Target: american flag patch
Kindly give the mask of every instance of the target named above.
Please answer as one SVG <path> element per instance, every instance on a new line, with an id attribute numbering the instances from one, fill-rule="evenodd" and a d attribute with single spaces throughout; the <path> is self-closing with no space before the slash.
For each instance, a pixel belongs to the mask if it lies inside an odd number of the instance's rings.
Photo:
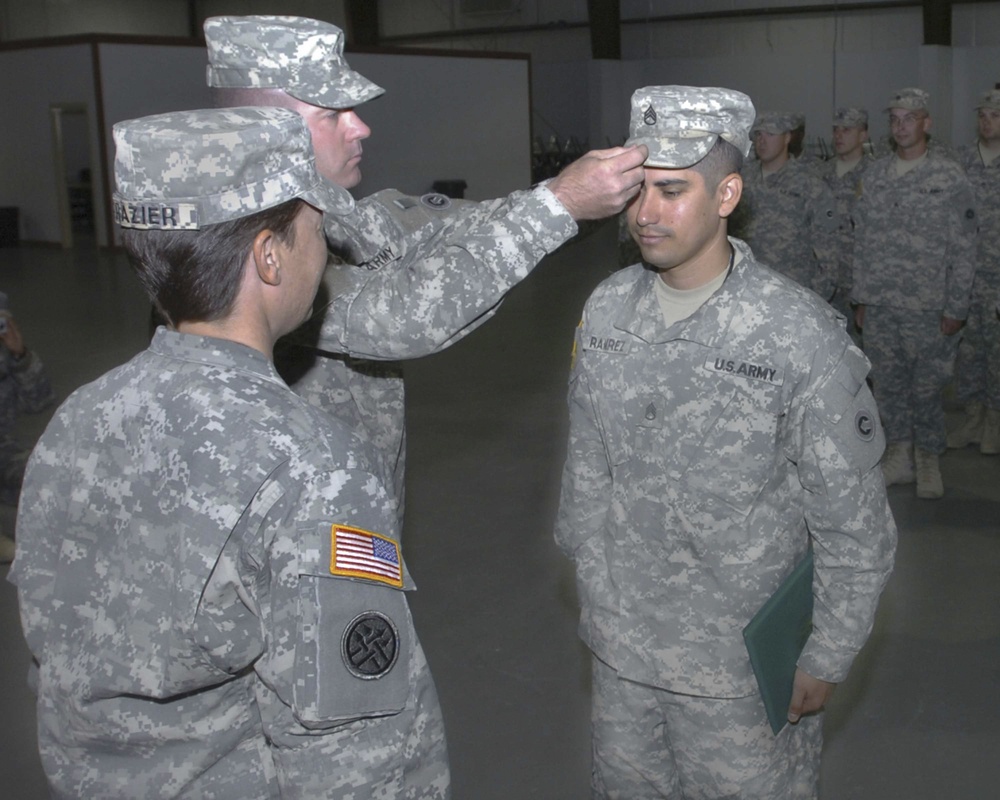
<path id="1" fill-rule="evenodd" d="M 331 574 L 379 581 L 401 589 L 403 583 L 399 545 L 394 541 L 378 534 L 347 526 L 333 525 L 331 529 L 331 551 L 330 570 Z"/>

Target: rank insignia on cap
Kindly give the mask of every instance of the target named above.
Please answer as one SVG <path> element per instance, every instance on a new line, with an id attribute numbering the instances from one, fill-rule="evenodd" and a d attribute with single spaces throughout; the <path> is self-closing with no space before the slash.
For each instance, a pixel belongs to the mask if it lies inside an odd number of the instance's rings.
<path id="1" fill-rule="evenodd" d="M 400 649 L 398 631 L 390 618 L 378 611 L 366 611 L 356 617 L 346 626 L 342 639 L 342 657 L 346 668 L 354 676 L 363 680 L 373 680 L 383 677 L 391 671 L 397 661 Z"/>
<path id="2" fill-rule="evenodd" d="M 330 574 L 372 580 L 400 588 L 403 584 L 400 551 L 398 543 L 381 535 L 348 526 L 335 525 L 331 527 L 331 549 Z"/>
<path id="3" fill-rule="evenodd" d="M 420 197 L 420 202 L 424 205 L 435 210 L 443 210 L 448 209 L 451 205 L 451 201 L 448 196 L 440 193 L 428 193 Z"/>
<path id="4" fill-rule="evenodd" d="M 862 441 L 868 442 L 874 439 L 876 432 L 876 424 L 874 416 L 866 409 L 862 409 L 855 415 L 855 432 Z"/>
<path id="5" fill-rule="evenodd" d="M 643 120 L 646 125 L 655 125 L 657 118 L 657 114 L 651 102 L 645 110 L 643 114 Z"/>

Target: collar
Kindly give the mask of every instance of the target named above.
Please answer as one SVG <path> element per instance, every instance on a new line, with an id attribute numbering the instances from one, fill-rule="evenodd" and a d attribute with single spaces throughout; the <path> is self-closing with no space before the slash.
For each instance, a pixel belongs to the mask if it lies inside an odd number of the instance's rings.
<path id="1" fill-rule="evenodd" d="M 273 364 L 258 350 L 227 339 L 182 333 L 160 326 L 156 331 L 148 349 L 155 354 L 170 358 L 213 366 L 221 369 L 247 372 L 284 385 Z"/>

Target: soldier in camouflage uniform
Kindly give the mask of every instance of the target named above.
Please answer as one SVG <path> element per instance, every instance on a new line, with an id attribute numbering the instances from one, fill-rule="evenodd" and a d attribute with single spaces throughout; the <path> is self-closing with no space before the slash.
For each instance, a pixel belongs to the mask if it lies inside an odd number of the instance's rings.
<path id="1" fill-rule="evenodd" d="M 323 292 L 331 303 L 298 338 L 310 346 L 281 366 L 299 393 L 321 408 L 351 422 L 360 435 L 375 446 L 400 498 L 403 490 L 404 438 L 404 391 L 401 365 L 368 359 L 408 359 L 444 349 L 490 317 L 505 293 L 544 257 L 577 233 L 576 220 L 601 218 L 620 211 L 641 180 L 643 152 L 616 148 L 588 154 L 548 183 L 497 200 L 478 203 L 452 200 L 437 194 L 414 199 L 389 188 L 361 201 L 353 215 L 326 221 L 331 248 L 349 264 L 330 267 Z M 321 175 L 349 189 L 360 181 L 361 142 L 370 132 L 353 109 L 384 91 L 349 67 L 343 57 L 343 34 L 335 25 L 310 19 L 280 16 L 209 17 L 204 26 L 209 57 L 208 82 L 216 94 L 216 105 L 284 105 L 302 113 L 311 127 Z"/>
<path id="2" fill-rule="evenodd" d="M 888 442 L 883 468 L 887 485 L 916 482 L 916 496 L 931 499 L 943 497 L 944 488 L 938 459 L 947 446 L 942 391 L 950 378 L 963 324 L 968 313 L 975 268 L 976 214 L 971 186 L 959 164 L 928 149 L 926 135 L 931 125 L 926 91 L 909 87 L 896 93 L 889 102 L 890 129 L 897 146 L 894 154 L 877 160 L 866 172 L 862 193 L 855 206 L 855 240 L 853 286 L 856 322 L 863 330 L 866 353 L 873 363 L 872 376 Z"/>
<path id="3" fill-rule="evenodd" d="M 846 334 L 836 313 L 814 294 L 760 263 L 745 242 L 726 236 L 727 218 L 741 197 L 740 163 L 748 151 L 753 109 L 749 97 L 729 89 L 651 86 L 632 95 L 631 140 L 649 148 L 644 186 L 627 213 L 645 260 L 610 277 L 591 294 L 577 334 L 569 394 L 570 432 L 555 539 L 575 563 L 582 609 L 580 634 L 593 653 L 594 795 L 603 798 L 815 798 L 823 707 L 835 683 L 841 681 L 870 630 L 878 597 L 892 566 L 896 533 L 878 465 L 884 442 L 866 380 L 868 363 Z M 814 628 L 798 663 L 788 725 L 776 738 L 770 730 L 742 638 L 742 629 L 806 553 L 815 541 Z"/>
<path id="4" fill-rule="evenodd" d="M 753 141 L 758 160 L 746 163 L 743 170 L 744 194 L 733 220 L 734 234 L 746 240 L 760 260 L 827 299 L 831 297 L 835 286 L 837 220 L 833 195 L 809 166 L 790 158 L 788 147 L 795 121 L 795 114 L 762 113 L 755 122 Z"/>
<path id="5" fill-rule="evenodd" d="M 835 276 L 835 288 L 830 304 L 846 318 L 848 330 L 857 343 L 861 337 L 855 324 L 853 310 L 850 305 L 854 239 L 853 214 L 854 206 L 861 193 L 863 177 L 866 169 L 873 161 L 865 152 L 865 145 L 868 140 L 868 114 L 863 108 L 838 108 L 833 123 L 833 147 L 835 156 L 819 166 L 819 173 L 835 198 L 838 222 L 838 265 Z"/>
<path id="6" fill-rule="evenodd" d="M 170 113 L 117 124 L 115 216 L 133 267 L 171 328 L 159 328 L 147 350 L 69 397 L 42 436 L 29 462 L 18 521 L 18 551 L 10 579 L 17 585 L 24 631 L 37 665 L 39 746 L 55 798 L 232 798 L 446 798 L 449 782 L 442 716 L 404 595 L 413 585 L 401 555 L 394 501 L 365 447 L 345 425 L 314 408 L 287 388 L 271 362 L 275 341 L 307 318 L 327 261 L 322 213 L 348 213 L 355 203 L 346 190 L 322 180 L 316 172 L 308 130 L 300 115 L 278 107 Z"/>
<path id="7" fill-rule="evenodd" d="M 45 368 L 37 355 L 27 347 L 14 317 L 7 310 L 6 295 L 0 294 L 0 317 L 3 329 L 0 335 L 0 503 L 16 505 L 29 453 L 13 434 L 17 417 L 21 413 L 38 413 L 52 404 L 56 399 Z M 14 541 L 6 535 L 0 532 L 0 564 L 10 563 L 14 555 Z"/>
<path id="8" fill-rule="evenodd" d="M 983 454 L 1000 454 L 1000 326 L 996 306 L 1000 293 L 1000 90 L 994 89 L 983 95 L 978 106 L 978 141 L 960 150 L 960 160 L 975 192 L 979 223 L 977 242 L 977 266 L 968 321 L 959 350 L 956 373 L 958 399 L 965 405 L 966 416 L 961 426 L 948 435 L 947 446 L 958 448 L 977 442 Z"/>

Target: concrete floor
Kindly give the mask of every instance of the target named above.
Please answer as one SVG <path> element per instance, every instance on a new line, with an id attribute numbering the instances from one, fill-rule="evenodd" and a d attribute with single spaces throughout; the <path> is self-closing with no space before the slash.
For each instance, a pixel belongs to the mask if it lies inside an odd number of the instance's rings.
<path id="1" fill-rule="evenodd" d="M 564 396 L 572 333 L 587 294 L 615 262 L 613 226 L 606 225 L 552 257 L 511 294 L 495 320 L 445 353 L 408 364 L 409 466 L 405 550 L 420 590 L 411 598 L 417 624 L 438 683 L 449 733 L 455 800 L 578 800 L 589 795 L 589 661 L 575 634 L 577 610 L 571 569 L 550 539 L 565 435 Z M 1000 458 L 985 458 L 970 448 L 942 459 L 947 495 L 942 501 L 918 501 L 909 486 L 889 490 L 901 533 L 897 566 L 880 609 L 875 633 L 827 711 L 822 791 L 823 800 L 987 800 L 1000 793 Z M 129 357 L 146 343 L 148 307 L 122 256 L 24 247 L 0 249 L 0 281 L 29 343 L 47 363 L 60 397 Z M 0 798 L 31 800 L 47 796 L 35 749 L 33 701 L 24 680 L 29 659 L 20 633 L 13 588 L 0 580 L 0 685 L 7 687 L 0 728 Z M 21 433 L 29 443 L 43 429 L 45 418 L 24 418 Z M 10 532 L 15 511 L 0 506 L 0 524 Z"/>

